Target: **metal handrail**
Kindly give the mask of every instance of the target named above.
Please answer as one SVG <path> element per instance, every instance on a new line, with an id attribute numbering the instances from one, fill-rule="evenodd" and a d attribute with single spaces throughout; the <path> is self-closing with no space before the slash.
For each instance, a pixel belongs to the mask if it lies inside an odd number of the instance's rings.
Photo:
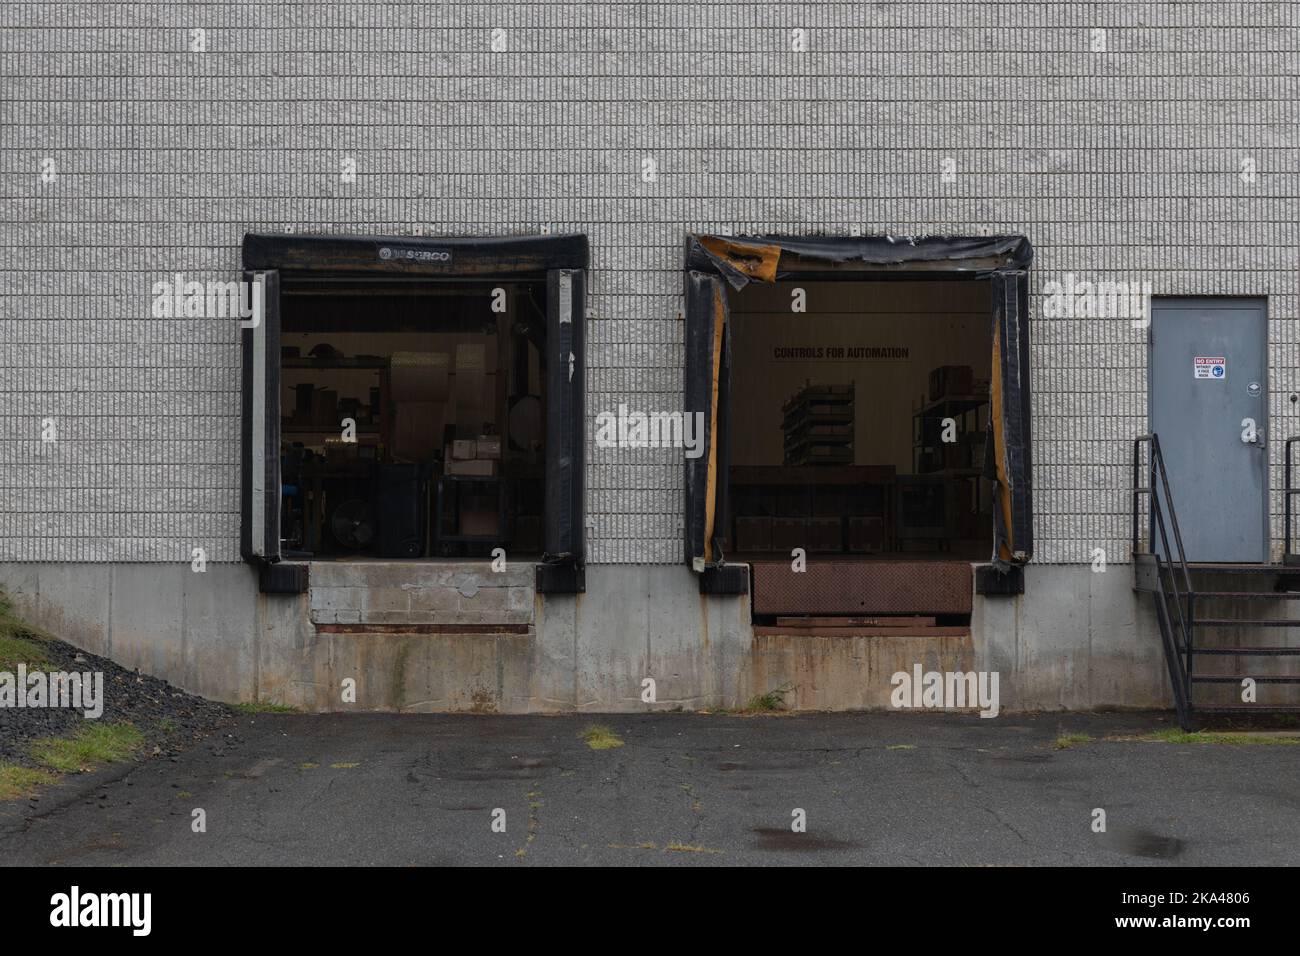
<path id="1" fill-rule="evenodd" d="M 1141 495 L 1152 493 L 1155 476 L 1159 475 L 1165 500 L 1169 506 L 1171 522 L 1180 565 L 1187 590 L 1191 590 L 1190 573 L 1171 495 L 1166 471 L 1157 434 L 1149 433 L 1136 439 L 1134 443 L 1133 478 L 1134 492 L 1134 506 L 1132 524 L 1132 544 L 1134 554 L 1140 553 L 1139 518 L 1138 500 Z M 1141 446 L 1144 442 L 1151 446 L 1150 464 L 1151 484 L 1143 488 L 1138 482 L 1138 476 L 1141 469 Z M 1153 514 L 1159 510 L 1159 501 L 1152 495 Z M 1168 540 L 1162 529 L 1161 539 L 1168 555 Z M 1289 441 L 1300 441 L 1299 437 Z M 1157 522 L 1163 527 L 1163 521 Z"/>
<path id="2" fill-rule="evenodd" d="M 1162 593 L 1167 602 L 1172 597 L 1177 614 L 1185 661 L 1181 668 L 1184 684 L 1184 692 L 1190 701 L 1192 658 L 1193 595 L 1189 568 L 1158 438 L 1154 432 L 1135 439 L 1133 465 L 1133 486 L 1134 502 L 1132 532 L 1134 557 L 1139 554 L 1139 504 L 1141 495 L 1148 494 L 1150 515 L 1154 531 L 1158 531 L 1165 561 L 1155 549 L 1154 534 L 1151 543 Z M 1157 478 L 1169 511 L 1169 522 L 1172 528 L 1176 552 L 1177 569 L 1174 565 L 1175 555 L 1172 551 L 1156 484 Z M 1144 488 L 1139 482 L 1141 467 L 1141 447 L 1144 443 L 1150 446 L 1148 483 Z M 1164 564 L 1168 565 L 1169 594 L 1164 591 Z M 1183 580 L 1183 593 L 1179 594 L 1178 577 L 1179 570 Z"/>
<path id="3" fill-rule="evenodd" d="M 1300 489 L 1293 487 L 1292 478 L 1293 467 L 1292 454 L 1292 447 L 1300 440 L 1300 436 L 1294 436 L 1287 439 L 1284 444 L 1284 555 L 1291 555 L 1293 542 L 1292 531 L 1292 499 L 1295 495 L 1300 494 Z"/>

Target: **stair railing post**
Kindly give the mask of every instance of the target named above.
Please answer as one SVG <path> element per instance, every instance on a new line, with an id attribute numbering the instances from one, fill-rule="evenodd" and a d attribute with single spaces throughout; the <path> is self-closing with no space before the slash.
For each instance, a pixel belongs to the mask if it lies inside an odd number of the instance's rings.
<path id="1" fill-rule="evenodd" d="M 1300 437 L 1294 436 L 1287 439 L 1284 444 L 1284 542 L 1283 563 L 1293 553 L 1292 548 L 1293 543 L 1292 530 L 1292 501 L 1295 493 L 1292 482 L 1292 449 L 1296 442 L 1300 441 Z"/>
<path id="2" fill-rule="evenodd" d="M 1140 484 L 1141 464 L 1141 446 L 1146 437 L 1140 437 L 1133 444 L 1132 473 L 1133 503 L 1132 512 L 1131 543 L 1131 552 L 1135 561 L 1139 550 L 1140 501 L 1143 490 Z"/>
<path id="3" fill-rule="evenodd" d="M 1134 441 L 1133 474 L 1134 492 L 1132 526 L 1135 564 L 1140 535 L 1140 504 L 1142 493 L 1148 497 L 1148 550 L 1155 569 L 1158 591 L 1155 595 L 1158 621 L 1165 650 L 1180 726 L 1187 730 L 1190 726 L 1191 704 L 1190 666 L 1193 640 L 1191 622 L 1194 609 L 1190 575 L 1157 435 L 1149 432 Z M 1143 488 L 1138 480 L 1142 472 L 1141 445 L 1148 444 L 1147 483 Z M 1173 535 L 1172 547 L 1160 499 L 1162 492 L 1169 509 Z M 1175 613 L 1180 635 L 1173 633 Z M 1180 571 L 1183 579 L 1182 592 L 1179 585 Z"/>
<path id="4" fill-rule="evenodd" d="M 1153 462 L 1158 462 L 1158 468 L 1161 481 L 1161 485 L 1170 513 L 1170 520 L 1178 553 L 1178 559 L 1182 569 L 1185 587 L 1187 592 L 1191 591 L 1190 571 L 1186 560 L 1184 547 L 1176 514 L 1176 509 L 1173 502 L 1157 434 L 1152 433 Z"/>
<path id="5" fill-rule="evenodd" d="M 1160 481 L 1159 487 L 1170 512 L 1169 519 L 1177 552 L 1178 569 L 1173 564 L 1175 554 L 1171 548 L 1164 522 L 1163 508 L 1158 505 L 1156 491 L 1152 492 L 1152 510 L 1159 523 L 1162 545 L 1169 559 L 1170 577 L 1182 635 L 1183 655 L 1182 671 L 1185 689 L 1190 703 L 1191 681 L 1190 677 L 1193 655 L 1193 594 L 1185 551 L 1159 442 L 1158 435 L 1152 433 L 1151 440 L 1152 485 L 1154 490 L 1157 473 Z M 1183 591 L 1179 593 L 1177 577 L 1180 570 L 1183 578 Z"/>

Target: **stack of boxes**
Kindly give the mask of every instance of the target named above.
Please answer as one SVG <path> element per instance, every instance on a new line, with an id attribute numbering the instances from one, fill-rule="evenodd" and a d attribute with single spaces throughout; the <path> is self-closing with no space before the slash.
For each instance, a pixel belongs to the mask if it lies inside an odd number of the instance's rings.
<path id="1" fill-rule="evenodd" d="M 479 536 L 499 536 L 501 532 L 501 489 L 493 484 L 470 483 L 462 487 L 457 499 L 459 505 L 457 527 L 457 534 Z M 444 461 L 444 474 L 451 476 L 494 478 L 499 475 L 501 452 L 500 436 L 482 435 L 475 439 L 456 439 L 448 447 L 448 454 Z"/>
<path id="2" fill-rule="evenodd" d="M 493 419 L 491 406 L 495 376 L 486 372 L 485 345 L 481 343 L 466 343 L 455 346 L 455 370 L 451 392 L 451 421 L 454 425 L 456 437 L 444 448 L 444 474 L 489 477 L 498 475 L 502 449 L 501 438 L 484 433 L 485 425 Z"/>
<path id="3" fill-rule="evenodd" d="M 501 437 L 485 433 L 485 425 L 493 420 L 494 375 L 487 373 L 484 343 L 464 343 L 457 346 L 455 352 L 455 373 L 452 390 L 452 418 L 456 436 L 444 449 L 443 471 L 448 476 L 495 478 L 499 476 L 502 453 Z M 501 488 L 486 484 L 473 484 L 463 489 L 459 495 L 458 534 L 474 536 L 496 536 L 501 534 Z"/>
<path id="4" fill-rule="evenodd" d="M 445 448 L 444 469 L 445 474 L 481 477 L 494 477 L 498 475 L 502 449 L 500 436 L 481 435 L 474 439 L 455 439 Z"/>
<path id="5" fill-rule="evenodd" d="M 759 466 L 733 475 L 733 497 L 735 546 L 736 552 L 788 552 L 799 547 L 811 553 L 874 553 L 884 550 L 886 543 L 885 497 L 893 479 L 893 467 L 862 468 L 859 475 L 836 475 L 837 481 L 819 485 L 811 481 L 811 475 L 780 467 Z M 762 472 L 770 473 L 770 482 L 762 480 Z"/>

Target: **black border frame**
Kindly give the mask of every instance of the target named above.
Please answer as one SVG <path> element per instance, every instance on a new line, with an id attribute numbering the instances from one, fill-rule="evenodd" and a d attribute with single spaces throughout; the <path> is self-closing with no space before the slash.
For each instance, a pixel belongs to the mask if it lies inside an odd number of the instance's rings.
<path id="1" fill-rule="evenodd" d="M 545 281 L 547 285 L 547 327 L 548 395 L 546 480 L 545 555 L 537 577 L 540 591 L 571 594 L 585 589 L 585 410 L 586 274 L 589 262 L 588 238 L 583 234 L 489 237 L 342 236 L 247 233 L 241 247 L 246 280 L 259 271 L 274 279 L 268 284 L 264 314 L 266 343 L 267 543 L 264 555 L 252 553 L 252 414 L 244 397 L 252 391 L 253 340 L 251 328 L 242 331 L 241 555 L 252 564 L 271 564 L 279 560 L 279 280 L 307 277 L 317 273 Z"/>
<path id="2" fill-rule="evenodd" d="M 1000 384 L 1002 414 L 993 427 L 999 430 L 1003 450 L 1000 462 L 993 453 L 986 457 L 993 477 L 1010 488 L 1009 501 L 995 511 L 995 538 L 991 565 L 1000 573 L 1029 562 L 1033 549 L 1030 344 L 1028 273 L 1034 252 L 1027 238 L 1018 234 L 983 237 L 836 237 L 688 235 L 685 254 L 685 409 L 706 412 L 706 454 L 685 461 L 685 559 L 695 571 L 706 572 L 723 566 L 708 530 L 726 510 L 727 421 L 730 405 L 730 366 L 726 285 L 739 290 L 750 281 L 804 280 L 809 281 L 880 279 L 991 280 L 995 375 Z M 712 501 L 707 495 L 711 483 L 715 490 Z"/>

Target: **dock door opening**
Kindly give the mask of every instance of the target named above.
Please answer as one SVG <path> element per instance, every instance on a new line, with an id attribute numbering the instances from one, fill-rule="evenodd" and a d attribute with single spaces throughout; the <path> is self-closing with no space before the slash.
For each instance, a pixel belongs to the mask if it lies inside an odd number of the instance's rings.
<path id="1" fill-rule="evenodd" d="M 485 558 L 503 548 L 509 561 L 537 561 L 542 590 L 580 590 L 583 559 L 583 422 L 586 239 L 582 236 L 478 238 L 323 237 L 249 234 L 244 241 L 245 282 L 261 290 L 259 316 L 243 330 L 244 397 L 242 554 L 262 567 L 293 561 Z"/>
<path id="2" fill-rule="evenodd" d="M 718 535 L 730 560 L 747 561 L 790 555 L 793 549 L 849 560 L 875 560 L 896 555 L 987 561 L 993 546 L 992 482 L 984 476 L 989 432 L 991 351 L 990 290 L 988 281 L 784 281 L 751 285 L 730 294 L 731 402 L 727 522 Z"/>
<path id="3" fill-rule="evenodd" d="M 1028 268 L 1033 252 L 1022 236 L 906 239 L 691 236 L 686 249 L 686 408 L 703 411 L 707 430 L 704 454 L 686 463 L 686 559 L 715 594 L 744 583 L 726 564 L 752 564 L 755 616 L 932 612 L 930 616 L 969 616 L 972 566 L 985 563 L 1004 574 L 1033 555 L 1028 358 Z M 808 574 L 791 568 L 800 554 L 807 559 Z"/>
<path id="4" fill-rule="evenodd" d="M 484 557 L 500 546 L 516 558 L 539 558 L 543 550 L 546 361 L 545 281 L 415 279 L 403 277 L 316 277 L 282 280 L 281 373 L 281 531 L 283 551 L 322 559 Z"/>

